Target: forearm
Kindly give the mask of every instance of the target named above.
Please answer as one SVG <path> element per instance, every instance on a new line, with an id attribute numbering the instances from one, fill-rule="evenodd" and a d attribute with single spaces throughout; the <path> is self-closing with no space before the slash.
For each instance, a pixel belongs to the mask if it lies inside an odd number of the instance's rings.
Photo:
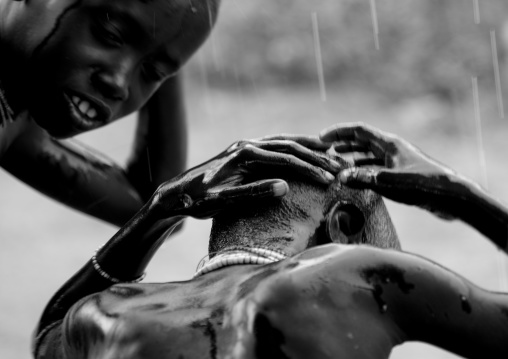
<path id="1" fill-rule="evenodd" d="M 418 256 L 404 253 L 388 251 L 382 254 L 383 262 L 369 270 L 366 278 L 372 284 L 387 309 L 386 314 L 390 316 L 408 341 L 422 341 L 442 348 L 467 358 L 508 358 L 508 343 L 506 339 L 508 335 L 508 294 L 489 292 L 476 286 L 464 278 L 437 264 Z"/>
<path id="2" fill-rule="evenodd" d="M 129 220 L 142 206 L 144 202 L 134 187 L 128 180 L 123 169 L 108 159 L 83 145 L 76 142 L 67 141 L 64 143 L 51 139 L 45 134 L 35 129 L 35 134 L 21 139 L 13 145 L 2 159 L 1 163 L 2 167 L 24 182 L 52 198 L 75 209 L 111 223 L 120 226 Z"/>
<path id="3" fill-rule="evenodd" d="M 128 162 L 127 170 L 129 179 L 133 183 L 144 198 L 148 198 L 160 184 L 176 176 L 185 170 L 187 155 L 187 130 L 183 96 L 179 76 L 166 81 L 139 112 L 138 122 L 133 150 Z"/>
<path id="4" fill-rule="evenodd" d="M 182 217 L 176 215 L 165 218 L 167 214 L 159 210 L 152 200 L 147 205 L 103 246 L 98 250 L 93 259 L 89 260 L 83 267 L 62 286 L 49 302 L 41 317 L 36 333 L 35 348 L 45 334 L 45 329 L 62 320 L 70 308 L 81 299 L 93 293 L 104 290 L 118 282 L 128 282 L 140 277 L 144 272 L 149 262 L 166 237 L 161 235 L 165 232 L 170 231 L 178 224 Z"/>
<path id="5" fill-rule="evenodd" d="M 459 194 L 447 204 L 453 206 L 452 213 L 458 218 L 472 226 L 487 237 L 497 246 L 508 254 L 508 209 L 503 205 L 475 184 L 465 179 L 457 181 L 454 185 L 456 189 L 455 193 Z"/>

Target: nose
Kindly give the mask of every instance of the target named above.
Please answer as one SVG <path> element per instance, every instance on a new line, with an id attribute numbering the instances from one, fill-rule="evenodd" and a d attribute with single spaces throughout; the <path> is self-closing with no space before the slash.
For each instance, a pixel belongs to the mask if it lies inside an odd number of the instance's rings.
<path id="1" fill-rule="evenodd" d="M 125 101 L 129 96 L 129 88 L 130 84 L 129 77 L 129 70 L 123 66 L 118 66 L 111 69 L 99 69 L 93 73 L 91 78 L 92 84 L 105 98 L 111 99 L 117 101 Z"/>

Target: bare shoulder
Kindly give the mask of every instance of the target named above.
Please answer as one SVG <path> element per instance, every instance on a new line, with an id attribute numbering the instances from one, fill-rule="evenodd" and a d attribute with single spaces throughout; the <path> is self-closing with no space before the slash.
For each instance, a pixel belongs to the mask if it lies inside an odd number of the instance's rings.
<path id="1" fill-rule="evenodd" d="M 416 293 L 431 293 L 438 282 L 456 293 L 469 293 L 470 285 L 459 275 L 435 263 L 420 256 L 395 250 L 381 249 L 369 246 L 357 246 L 332 244 L 311 248 L 296 256 L 267 268 L 276 273 L 259 284 L 254 295 L 258 301 L 275 305 L 287 309 L 294 306 L 319 304 L 335 311 L 356 309 L 361 311 L 383 313 L 387 311 L 389 302 L 416 297 Z"/>
<path id="2" fill-rule="evenodd" d="M 386 262 L 383 252 L 372 248 L 332 245 L 313 248 L 287 260 L 260 268 L 258 272 L 253 272 L 252 278 L 263 276 L 246 296 L 238 301 L 231 314 L 231 321 L 239 333 L 238 337 L 247 338 L 239 348 L 251 348 L 260 357 L 323 358 L 330 357 L 330 353 L 337 357 L 376 358 L 387 358 L 392 347 L 400 342 L 392 317 L 387 311 L 385 298 L 380 294 L 377 282 L 384 280 L 375 273 Z M 410 290 L 412 284 L 406 283 L 403 276 L 396 266 L 386 274 L 400 281 L 403 290 Z"/>

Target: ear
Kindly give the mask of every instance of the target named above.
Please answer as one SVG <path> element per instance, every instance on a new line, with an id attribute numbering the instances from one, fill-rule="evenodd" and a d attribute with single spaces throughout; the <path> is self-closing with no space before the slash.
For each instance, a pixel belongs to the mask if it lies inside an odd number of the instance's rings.
<path id="1" fill-rule="evenodd" d="M 357 244 L 362 242 L 363 233 L 365 226 L 365 218 L 362 211 L 354 205 L 346 202 L 338 202 L 330 211 L 326 219 L 326 232 L 329 240 L 334 243 L 353 244 Z"/>

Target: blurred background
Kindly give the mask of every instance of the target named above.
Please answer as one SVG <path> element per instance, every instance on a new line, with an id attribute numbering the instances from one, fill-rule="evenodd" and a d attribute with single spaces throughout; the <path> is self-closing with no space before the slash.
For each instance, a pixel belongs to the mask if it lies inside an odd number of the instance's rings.
<path id="1" fill-rule="evenodd" d="M 223 0 L 220 17 L 213 35 L 185 69 L 189 132 L 189 168 L 222 150 L 236 140 L 278 133 L 316 134 L 323 128 L 338 122 L 362 121 L 395 133 L 416 144 L 429 154 L 478 182 L 502 202 L 508 203 L 508 162 L 508 125 L 504 105 L 508 96 L 508 2 L 501 0 L 477 1 L 447 0 L 274 0 Z M 44 197 L 2 171 L 0 175 L 0 236 L 3 244 L 0 253 L 0 358 L 29 358 L 31 333 L 45 304 L 62 283 L 88 260 L 95 249 L 115 233 L 116 228 L 75 212 Z M 499 252 L 475 231 L 461 223 L 442 221 L 421 210 L 387 202 L 405 250 L 423 255 L 459 273 L 479 286 L 493 290 L 508 290 L 507 262 Z M 184 229 L 165 244 L 148 269 L 147 281 L 187 280 L 206 251 L 210 221 L 187 220 Z M 130 150 L 135 119 L 131 117 L 78 138 L 124 164 Z M 390 358 L 458 358 L 446 352 L 420 343 L 409 343 L 395 349 Z"/>

